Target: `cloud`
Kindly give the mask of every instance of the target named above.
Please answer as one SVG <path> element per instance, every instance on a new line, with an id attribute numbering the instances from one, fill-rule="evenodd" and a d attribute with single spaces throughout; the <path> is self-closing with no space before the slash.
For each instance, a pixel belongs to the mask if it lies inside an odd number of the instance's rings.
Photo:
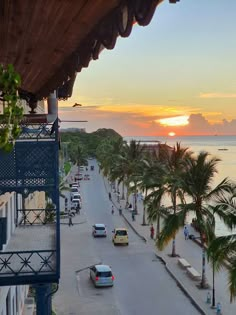
<path id="1" fill-rule="evenodd" d="M 206 99 L 212 98 L 216 98 L 214 99 L 218 98 L 222 99 L 223 98 L 236 98 L 236 93 L 200 93 L 199 97 L 202 98 L 208 98 Z"/>
<path id="2" fill-rule="evenodd" d="M 221 135 L 232 135 L 236 134 L 236 120 L 229 121 L 219 116 L 216 123 L 209 119 L 210 114 L 214 115 L 215 112 L 212 113 L 208 112 L 203 114 L 199 112 L 195 112 L 196 108 L 192 111 L 195 113 L 190 113 L 190 108 L 185 107 L 179 108 L 165 107 L 161 105 L 155 106 L 146 106 L 140 104 L 136 106 L 131 105 L 123 106 L 92 106 L 81 107 L 77 109 L 72 108 L 60 110 L 59 114 L 60 120 L 87 120 L 87 123 L 69 123 L 61 123 L 61 128 L 73 127 L 86 128 L 87 132 L 91 132 L 101 128 L 111 128 L 115 130 L 123 136 L 165 136 L 172 132 L 173 132 L 177 135 L 212 135 L 216 134 Z M 183 126 L 163 125 L 160 123 L 160 119 L 167 118 L 177 118 L 176 112 L 181 113 L 180 116 L 184 116 L 187 111 L 188 113 L 188 125 Z"/>

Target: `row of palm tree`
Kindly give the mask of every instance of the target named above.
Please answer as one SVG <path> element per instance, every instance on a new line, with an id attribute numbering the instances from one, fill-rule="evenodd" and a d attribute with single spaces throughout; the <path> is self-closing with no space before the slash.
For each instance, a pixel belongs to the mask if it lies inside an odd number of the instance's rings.
<path id="1" fill-rule="evenodd" d="M 229 286 L 231 301 L 236 297 L 236 235 L 215 237 L 215 223 L 216 215 L 231 231 L 236 225 L 236 184 L 225 177 L 220 183 L 214 186 L 215 177 L 218 172 L 217 167 L 221 160 L 204 151 L 197 154 L 177 143 L 174 147 L 170 147 L 165 144 L 159 144 L 154 150 L 150 150 L 150 146 L 144 145 L 134 140 L 128 143 L 120 139 L 118 140 L 107 140 L 98 147 L 97 154 L 98 162 L 104 174 L 111 181 L 117 181 L 118 185 L 122 183 L 123 187 L 127 186 L 127 201 L 132 191 L 134 195 L 134 212 L 137 213 L 137 192 L 141 191 L 144 195 L 143 223 L 145 226 L 147 217 L 148 223 L 156 221 L 157 225 L 156 232 L 156 245 L 161 250 L 172 240 L 172 254 L 174 258 L 177 254 L 176 234 L 185 224 L 187 213 L 194 213 L 196 223 L 199 228 L 200 239 L 202 248 L 202 271 L 200 287 L 205 288 L 207 284 L 206 277 L 206 256 L 205 245 L 208 245 L 208 258 L 213 260 L 216 271 L 221 268 L 226 258 L 230 258 L 229 279 Z M 168 197 L 171 202 L 171 210 L 163 205 L 163 200 Z M 161 230 L 160 221 L 160 216 L 164 217 L 164 223 Z"/>

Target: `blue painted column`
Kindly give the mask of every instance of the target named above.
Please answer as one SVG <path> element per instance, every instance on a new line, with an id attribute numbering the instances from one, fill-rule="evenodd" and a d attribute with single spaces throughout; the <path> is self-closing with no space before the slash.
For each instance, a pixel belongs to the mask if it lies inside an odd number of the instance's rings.
<path id="1" fill-rule="evenodd" d="M 34 286 L 36 290 L 36 314 L 39 315 L 51 315 L 51 284 L 37 284 Z"/>

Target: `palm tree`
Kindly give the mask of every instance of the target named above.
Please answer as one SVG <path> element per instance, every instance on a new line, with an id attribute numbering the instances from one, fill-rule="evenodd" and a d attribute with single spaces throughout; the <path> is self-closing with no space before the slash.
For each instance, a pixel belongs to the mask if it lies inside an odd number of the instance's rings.
<path id="1" fill-rule="evenodd" d="M 184 202 L 182 190 L 181 185 L 182 180 L 182 176 L 185 171 L 185 165 L 186 159 L 192 155 L 192 151 L 185 147 L 181 147 L 181 144 L 177 142 L 173 149 L 169 148 L 166 144 L 160 151 L 160 160 L 165 164 L 166 170 L 166 176 L 163 175 L 166 188 L 166 193 L 170 196 L 174 214 L 177 212 L 177 202 L 179 198 L 182 204 Z M 172 245 L 172 252 L 171 256 L 174 257 L 176 256 L 176 245 L 175 234 L 173 234 Z"/>
<path id="2" fill-rule="evenodd" d="M 110 172 L 110 170 L 113 164 L 114 156 L 113 151 L 114 153 L 114 145 L 112 141 L 112 140 L 105 139 L 105 140 L 101 142 L 101 143 L 97 149 L 96 154 L 98 161 L 100 169 L 104 171 L 103 172 L 104 176 L 108 176 Z"/>
<path id="3" fill-rule="evenodd" d="M 210 204 L 217 201 L 217 198 L 221 197 L 231 189 L 231 182 L 226 178 L 215 187 L 212 189 L 212 184 L 214 177 L 217 172 L 217 165 L 220 160 L 216 157 L 211 157 L 209 153 L 205 152 L 200 152 L 196 157 L 190 156 L 186 159 L 185 172 L 182 176 L 182 182 L 181 187 L 185 193 L 190 197 L 191 201 L 185 204 L 183 202 L 180 206 L 180 211 L 171 215 L 169 215 L 165 221 L 165 224 L 158 242 L 158 246 L 161 250 L 164 246 L 177 231 L 184 225 L 186 216 L 188 212 L 195 212 L 196 220 L 199 229 L 202 251 L 202 274 L 200 286 L 202 289 L 207 287 L 205 267 L 206 262 L 205 247 L 204 245 L 214 238 L 215 217 Z M 217 214 L 222 218 L 222 212 L 218 211 Z"/>
<path id="4" fill-rule="evenodd" d="M 87 165 L 87 155 L 85 151 L 84 150 L 83 146 L 80 144 L 76 144 L 76 145 L 71 142 L 70 142 L 68 146 L 68 148 L 70 159 L 72 162 L 78 166 L 83 165 Z"/>
<path id="5" fill-rule="evenodd" d="M 125 158 L 127 169 L 126 167 L 127 177 L 127 182 L 129 187 L 132 182 L 133 186 L 133 187 L 128 189 L 130 190 L 128 191 L 133 191 L 134 195 L 134 208 L 133 210 L 136 215 L 137 213 L 137 185 L 142 166 L 142 162 L 144 155 L 145 145 L 141 145 L 140 141 L 131 140 L 129 144 L 129 145 L 126 146 L 125 151 Z"/>
<path id="6" fill-rule="evenodd" d="M 152 154 L 149 158 L 149 161 L 145 163 L 146 167 L 144 169 L 144 174 L 142 178 L 141 177 L 142 182 L 141 186 L 145 193 L 144 205 L 144 209 L 147 208 L 148 220 L 150 222 L 156 222 L 156 238 L 159 238 L 160 230 L 160 219 L 162 212 L 162 205 L 161 207 L 163 197 L 166 193 L 166 187 L 164 181 L 165 170 L 164 165 L 160 161 L 156 154 Z"/>
<path id="7" fill-rule="evenodd" d="M 148 194 L 149 189 L 151 189 L 152 185 L 152 179 L 153 171 L 151 165 L 151 160 L 148 161 L 149 156 L 147 159 L 143 160 L 142 163 L 141 167 L 139 169 L 140 172 L 136 174 L 137 178 L 137 189 L 139 189 L 144 194 L 143 211 L 142 225 L 146 225 L 146 210 L 147 204 L 146 206 L 146 201 Z"/>
<path id="8" fill-rule="evenodd" d="M 213 270 L 219 271 L 225 266 L 225 262 L 228 261 L 228 269 L 227 267 L 228 275 L 228 284 L 230 295 L 230 302 L 236 299 L 236 233 L 225 236 L 221 236 L 214 239 L 209 245 L 207 251 L 208 259 L 212 262 Z M 217 199 L 217 204 L 211 208 L 214 213 L 217 213 L 221 220 L 223 220 L 225 225 L 231 230 L 236 227 L 236 188 L 234 183 L 230 192 L 221 197 Z"/>

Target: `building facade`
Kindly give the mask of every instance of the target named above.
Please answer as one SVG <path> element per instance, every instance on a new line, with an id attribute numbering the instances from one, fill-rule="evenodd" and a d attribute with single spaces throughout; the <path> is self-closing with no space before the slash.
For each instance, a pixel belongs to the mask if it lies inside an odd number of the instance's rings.
<path id="1" fill-rule="evenodd" d="M 6 240 L 0 249 L 0 251 L 4 252 L 10 242 L 11 238 L 15 231 L 16 227 L 20 222 L 23 218 L 23 214 L 17 214 L 17 209 L 45 209 L 45 192 L 35 192 L 31 194 L 26 198 L 23 198 L 22 195 L 13 192 L 11 193 L 6 193 L 0 196 L 0 220 L 4 218 L 6 221 Z M 28 298 L 29 289 L 29 285 L 7 286 L 0 286 L 0 315 L 29 315 L 33 314 L 34 308 L 34 302 L 32 298 Z M 41 102 L 36 110 L 40 113 L 44 113 L 44 104 L 45 103 Z M 26 114 L 29 108 L 24 101 L 20 101 Z M 0 261 L 0 269 L 4 268 L 2 260 Z M 1 109 L 1 103 L 0 106 Z"/>

